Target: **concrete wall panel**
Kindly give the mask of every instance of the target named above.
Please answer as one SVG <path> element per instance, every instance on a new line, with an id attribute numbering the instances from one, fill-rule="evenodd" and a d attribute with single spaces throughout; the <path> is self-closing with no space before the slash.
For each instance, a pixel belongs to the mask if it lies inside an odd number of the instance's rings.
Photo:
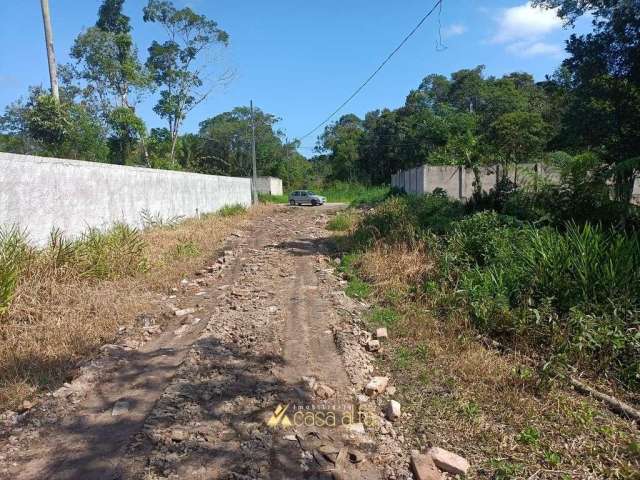
<path id="1" fill-rule="evenodd" d="M 426 187 L 426 193 L 432 193 L 434 189 L 441 188 L 445 190 L 449 196 L 456 199 L 460 197 L 460 185 L 459 168 L 452 166 L 429 166 L 428 169 Z"/>
<path id="2" fill-rule="evenodd" d="M 278 178 L 274 177 L 258 177 L 256 185 L 257 192 L 262 194 L 277 195 L 283 195 L 283 189 L 282 180 Z"/>
<path id="3" fill-rule="evenodd" d="M 191 217 L 204 213 L 217 211 L 225 205 L 234 204 L 251 205 L 250 179 L 246 178 L 225 177 L 70 160 L 0 153 L 0 225 L 17 225 L 27 231 L 32 242 L 37 245 L 45 244 L 52 229 L 59 228 L 69 235 L 76 236 L 92 227 L 105 228 L 118 221 L 137 226 L 141 226 L 141 214 L 143 210 L 165 218 L 181 216 Z"/>

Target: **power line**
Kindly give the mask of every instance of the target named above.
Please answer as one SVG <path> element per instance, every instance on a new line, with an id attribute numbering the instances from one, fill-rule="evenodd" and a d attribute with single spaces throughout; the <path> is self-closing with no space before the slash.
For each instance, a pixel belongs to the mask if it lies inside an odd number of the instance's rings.
<path id="1" fill-rule="evenodd" d="M 414 28 L 388 56 L 370 76 L 355 90 L 353 94 L 322 122 L 306 134 L 299 139 L 302 140 L 313 134 L 324 125 L 337 113 L 348 104 L 351 100 L 357 96 L 360 92 L 382 69 L 390 60 L 418 30 L 434 11 L 442 4 L 443 0 L 437 0 L 431 9 L 425 14 Z"/>

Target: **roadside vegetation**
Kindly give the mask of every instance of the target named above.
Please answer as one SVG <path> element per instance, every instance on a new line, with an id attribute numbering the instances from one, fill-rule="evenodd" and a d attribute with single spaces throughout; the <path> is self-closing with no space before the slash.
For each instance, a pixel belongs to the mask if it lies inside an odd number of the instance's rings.
<path id="1" fill-rule="evenodd" d="M 566 177 L 561 185 L 532 190 L 507 184 L 465 205 L 438 192 L 421 197 L 397 194 L 361 214 L 347 231 L 335 237 L 340 256 L 339 268 L 347 280 L 346 294 L 373 304 L 365 318 L 371 329 L 383 326 L 390 330 L 391 340 L 379 357 L 379 368 L 389 373 L 398 388 L 403 409 L 413 416 L 401 426 L 406 436 L 422 444 L 436 443 L 464 453 L 476 469 L 469 478 L 623 478 L 637 478 L 640 471 L 640 435 L 633 420 L 611 413 L 603 403 L 572 391 L 567 378 L 574 377 L 637 408 L 640 389 L 640 246 L 635 226 L 637 206 L 622 214 L 613 202 L 605 223 L 585 220 L 594 210 L 569 209 L 569 204 L 557 203 L 559 191 L 573 197 Z M 329 221 L 329 227 L 344 224 L 340 214 Z M 536 209 L 527 209 L 523 197 L 536 204 Z M 564 218 L 570 210 L 574 218 Z"/>
<path id="2" fill-rule="evenodd" d="M 57 231 L 52 232 L 48 246 L 40 249 L 32 247 L 24 233 L 12 228 L 0 230 L 0 410 L 19 407 L 20 403 L 38 393 L 54 389 L 67 379 L 78 361 L 92 354 L 103 344 L 113 342 L 120 327 L 131 327 L 140 313 L 157 311 L 158 295 L 165 294 L 182 278 L 199 267 L 220 248 L 222 239 L 237 225 L 238 219 L 253 215 L 240 206 L 228 206 L 215 213 L 192 219 L 174 219 L 164 220 L 149 215 L 145 217 L 148 228 L 140 230 L 124 225 L 116 225 L 106 231 L 91 229 L 75 241 L 67 238 Z"/>

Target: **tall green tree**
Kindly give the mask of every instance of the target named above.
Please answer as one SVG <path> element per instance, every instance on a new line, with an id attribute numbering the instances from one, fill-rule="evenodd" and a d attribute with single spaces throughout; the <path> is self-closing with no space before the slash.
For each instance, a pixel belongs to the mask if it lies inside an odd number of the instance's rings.
<path id="1" fill-rule="evenodd" d="M 191 8 L 176 9 L 171 2 L 163 0 L 150 0 L 144 10 L 144 21 L 158 23 L 165 29 L 168 39 L 163 42 L 154 41 L 149 48 L 149 55 L 146 64 L 150 71 L 154 82 L 160 89 L 160 98 L 154 108 L 155 112 L 167 121 L 172 141 L 170 156 L 171 161 L 175 162 L 175 152 L 181 126 L 190 111 L 207 98 L 213 88 L 207 81 L 208 76 L 207 71 L 213 62 L 209 59 L 204 58 L 206 52 L 216 46 L 228 46 L 229 36 L 216 22 L 196 13 Z"/>
<path id="2" fill-rule="evenodd" d="M 83 92 L 86 97 L 96 97 L 105 116 L 114 108 L 132 106 L 131 96 L 148 88 L 149 82 L 145 71 L 138 58 L 138 54 L 131 33 L 130 19 L 122 13 L 124 0 L 103 0 L 96 25 L 83 32 L 77 37 L 71 50 L 71 56 L 76 62 L 74 67 L 77 77 L 85 82 L 85 88 Z"/>
<path id="3" fill-rule="evenodd" d="M 588 13 L 592 14 L 593 32 L 583 35 L 572 35 L 567 44 L 567 50 L 570 55 L 563 63 L 564 69 L 569 73 L 571 90 L 569 103 L 564 120 L 577 146 L 598 151 L 611 167 L 616 183 L 616 194 L 627 205 L 631 195 L 634 181 L 640 171 L 640 3 L 636 0 L 536 0 L 535 4 L 551 8 L 559 8 L 559 14 L 572 24 L 578 16 Z"/>
<path id="4" fill-rule="evenodd" d="M 122 13 L 124 0 L 104 0 L 99 9 L 97 22 L 94 26 L 83 32 L 77 37 L 71 51 L 71 56 L 76 62 L 72 66 L 74 77 L 82 82 L 82 88 L 78 91 L 86 102 L 93 103 L 111 133 L 112 159 L 113 163 L 125 163 L 139 141 L 147 158 L 145 143 L 146 130 L 142 121 L 135 113 L 135 105 L 151 86 L 149 76 L 138 58 L 138 53 L 131 34 L 130 18 Z"/>
<path id="5" fill-rule="evenodd" d="M 4 142 L 11 152 L 96 161 L 106 161 L 108 154 L 105 133 L 101 123 L 82 105 L 69 102 L 62 94 L 59 102 L 40 87 L 31 89 L 28 99 L 15 102 L 8 107 L 0 118 L 0 132 L 4 132 L 5 136 Z"/>
<path id="6" fill-rule="evenodd" d="M 318 151 L 330 151 L 329 160 L 331 165 L 332 177 L 337 180 L 356 181 L 358 178 L 358 165 L 360 158 L 359 150 L 360 148 L 360 141 L 363 134 L 363 125 L 361 119 L 353 114 L 348 114 L 343 116 L 336 122 L 326 127 L 318 142 Z"/>
<path id="7" fill-rule="evenodd" d="M 539 113 L 517 111 L 503 114 L 491 126 L 493 141 L 504 164 L 511 163 L 524 163 L 533 160 L 541 155 L 547 142 L 548 136 L 548 127 Z"/>
<path id="8" fill-rule="evenodd" d="M 206 173 L 245 176 L 251 175 L 251 112 L 249 107 L 242 106 L 203 121 L 200 125 L 199 136 L 202 141 L 202 155 L 199 161 L 198 170 Z M 258 108 L 254 108 L 254 118 L 256 129 L 256 154 L 258 175 L 277 175 L 281 170 L 281 165 L 285 160 L 287 153 L 282 141 L 284 135 L 275 127 L 280 119 L 274 115 L 264 112 Z"/>

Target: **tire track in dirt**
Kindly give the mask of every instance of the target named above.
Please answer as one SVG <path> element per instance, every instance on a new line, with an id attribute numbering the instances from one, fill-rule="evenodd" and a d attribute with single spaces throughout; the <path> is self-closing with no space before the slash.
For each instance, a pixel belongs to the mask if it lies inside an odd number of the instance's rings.
<path id="1" fill-rule="evenodd" d="M 371 369 L 357 338 L 360 331 L 337 314 L 337 305 L 351 305 L 340 289 L 327 259 L 329 233 L 324 229 L 328 214 L 337 208 L 276 208 L 273 215 L 254 219 L 249 232 L 242 237 L 249 240 L 237 245 L 233 272 L 206 287 L 206 302 L 197 296 L 185 297 L 180 306 L 201 305 L 196 315 L 203 319 L 177 337 L 173 328 L 131 355 L 111 379 L 96 382 L 96 387 L 63 422 L 41 430 L 41 436 L 17 462 L 12 478 L 25 479 L 206 479 L 381 479 L 376 443 L 359 425 L 340 425 L 346 413 L 353 422 L 358 422 L 356 397 Z M 110 417 L 111 405 L 125 395 L 132 403 L 124 417 Z M 272 427 L 267 425 L 278 406 L 287 407 L 286 417 L 292 424 Z M 348 340 L 338 352 L 334 339 L 338 333 Z M 351 355 L 346 369 L 343 355 Z M 326 421 L 332 412 L 335 424 Z"/>
<path id="2" fill-rule="evenodd" d="M 207 323 L 181 326 L 181 322 L 172 320 L 164 333 L 148 342 L 138 350 L 113 349 L 106 363 L 111 365 L 110 371 L 93 371 L 74 381 L 67 390 L 60 389 L 60 404 L 73 395 L 74 408 L 65 415 L 62 420 L 39 430 L 35 441 L 31 441 L 20 453 L 20 461 L 7 477 L 18 480 L 47 479 L 107 479 L 122 478 L 124 474 L 119 463 L 130 437 L 141 429 L 144 421 L 167 384 L 187 356 L 192 345 L 205 327 Z M 181 308 L 198 308 L 198 314 L 216 307 L 219 302 L 215 299 L 204 300 L 200 297 L 184 296 L 180 300 Z M 243 262 L 237 258 L 226 276 L 235 279 L 239 278 Z M 113 409 L 116 404 L 120 405 L 121 414 L 113 416 Z M 225 249 L 233 248 L 233 243 L 227 242 Z M 179 329 L 184 333 L 176 334 Z"/>

